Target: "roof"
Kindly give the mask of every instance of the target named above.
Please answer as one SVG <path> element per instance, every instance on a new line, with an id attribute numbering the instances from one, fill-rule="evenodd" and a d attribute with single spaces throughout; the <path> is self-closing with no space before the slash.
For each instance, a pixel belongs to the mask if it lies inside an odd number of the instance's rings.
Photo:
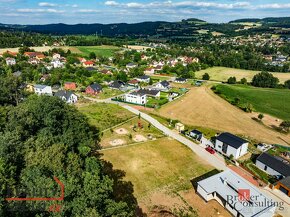
<path id="1" fill-rule="evenodd" d="M 136 84 L 140 82 L 136 79 L 132 79 L 134 80 L 130 80 L 128 83 L 132 84 Z"/>
<path id="2" fill-rule="evenodd" d="M 282 175 L 285 176 L 290 176 L 290 165 L 284 162 L 283 163 L 283 159 L 278 157 L 273 156 L 265 152 L 258 157 L 256 161 L 259 161 L 264 164 L 278 172 Z"/>
<path id="3" fill-rule="evenodd" d="M 118 89 L 125 85 L 125 83 L 121 81 L 112 81 L 114 82 L 109 85 L 111 88 L 118 88 Z"/>
<path id="4" fill-rule="evenodd" d="M 94 91 L 98 91 L 102 90 L 101 84 L 100 86 L 98 83 L 93 83 L 95 84 L 92 84 L 88 87 L 91 87 Z"/>
<path id="5" fill-rule="evenodd" d="M 150 77 L 146 75 L 142 75 L 144 76 L 140 76 L 137 78 L 144 80 L 150 79 Z"/>
<path id="6" fill-rule="evenodd" d="M 167 87 L 171 84 L 167 81 L 165 80 L 164 80 L 160 82 L 162 85 L 162 86 Z"/>
<path id="7" fill-rule="evenodd" d="M 221 133 L 216 139 L 224 143 L 225 143 L 230 146 L 235 148 L 236 149 L 237 149 L 243 145 L 244 144 L 249 142 L 245 140 L 230 133 L 226 132 L 225 133 Z"/>
<path id="8" fill-rule="evenodd" d="M 39 89 L 43 89 L 50 86 L 45 85 L 34 85 L 34 88 Z"/>
<path id="9" fill-rule="evenodd" d="M 290 176 L 287 176 L 287 177 L 279 181 L 280 183 L 289 188 L 290 188 Z"/>
<path id="10" fill-rule="evenodd" d="M 85 61 L 84 64 L 87 65 L 93 65 L 95 63 L 92 61 Z"/>
<path id="11" fill-rule="evenodd" d="M 156 96 L 160 91 L 159 90 L 147 89 L 141 89 L 137 91 L 140 95 L 147 95 Z"/>
<path id="12" fill-rule="evenodd" d="M 137 66 L 137 64 L 133 63 L 129 63 L 125 66 Z"/>
<path id="13" fill-rule="evenodd" d="M 61 97 L 65 97 L 66 100 L 68 100 L 72 94 L 75 94 L 71 91 L 60 90 L 60 92 L 59 90 L 56 94 L 55 92 L 55 96 L 63 98 Z"/>
<path id="14" fill-rule="evenodd" d="M 191 133 L 198 135 L 202 135 L 202 132 L 201 132 L 197 130 L 192 130 Z"/>
<path id="15" fill-rule="evenodd" d="M 181 82 L 188 80 L 185 78 L 177 78 L 174 80 L 179 81 L 183 81 Z"/>
<path id="16" fill-rule="evenodd" d="M 273 208 L 271 202 L 270 204 L 264 201 L 273 201 L 272 198 L 269 198 L 265 195 L 257 188 L 248 182 L 243 178 L 237 174 L 230 170 L 225 171 L 217 174 L 201 181 L 197 183 L 207 194 L 216 193 L 227 201 L 228 196 L 233 196 L 232 201 L 228 199 L 228 203 L 232 203 L 231 205 L 236 208 L 240 212 L 242 216 L 246 217 L 255 216 L 271 216 L 274 214 L 269 211 Z M 250 203 L 245 201 L 238 201 L 238 193 L 239 189 L 248 189 L 250 192 L 251 199 Z M 255 206 L 249 203 L 260 204 Z M 243 204 L 247 203 L 248 205 Z"/>
<path id="17" fill-rule="evenodd" d="M 139 96 L 143 96 L 147 94 L 137 91 L 133 91 L 135 92 L 129 93 L 130 95 Z"/>

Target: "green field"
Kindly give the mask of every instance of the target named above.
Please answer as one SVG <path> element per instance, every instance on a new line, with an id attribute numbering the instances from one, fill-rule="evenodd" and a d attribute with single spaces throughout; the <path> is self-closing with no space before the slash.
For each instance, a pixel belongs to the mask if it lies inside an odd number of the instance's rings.
<path id="1" fill-rule="evenodd" d="M 259 71 L 246 70 L 222 67 L 213 67 L 205 70 L 203 70 L 196 72 L 195 73 L 197 79 L 202 79 L 202 75 L 206 73 L 210 74 L 210 80 L 227 82 L 225 81 L 227 81 L 229 77 L 235 76 L 239 82 L 242 78 L 246 78 L 249 83 L 252 79 Z M 290 80 L 290 73 L 272 73 L 275 77 L 279 78 L 280 82 L 280 83 L 284 83 L 286 80 Z"/>
<path id="2" fill-rule="evenodd" d="M 92 104 L 81 106 L 80 105 L 79 110 L 89 118 L 89 123 L 97 127 L 100 131 L 110 128 L 127 120 L 135 116 L 135 115 L 128 111 L 117 105 L 112 104 L 100 103 L 94 103 L 96 104 Z"/>
<path id="3" fill-rule="evenodd" d="M 139 199 L 149 193 L 158 191 L 158 189 L 166 187 L 172 190 L 186 190 L 192 188 L 191 179 L 199 176 L 211 170 L 213 168 L 203 162 L 204 161 L 197 156 L 189 149 L 176 141 L 169 138 L 164 138 L 144 143 L 139 145 L 109 150 L 101 151 L 104 155 L 104 159 L 110 161 L 114 165 L 115 169 L 120 169 L 126 172 L 126 179 L 131 181 L 133 183 L 135 194 Z"/>
<path id="4" fill-rule="evenodd" d="M 77 46 L 79 47 L 75 47 L 85 55 L 87 56 L 92 52 L 93 52 L 98 56 L 109 57 L 113 56 L 116 51 L 120 50 L 120 48 L 115 46 Z"/>
<path id="5" fill-rule="evenodd" d="M 265 113 L 284 120 L 290 120 L 290 90 L 284 89 L 279 89 L 257 88 L 249 86 L 237 85 L 216 85 L 216 89 L 221 96 L 230 102 L 234 102 L 235 98 L 239 98 L 240 102 L 239 105 L 241 106 L 244 104 L 249 103 L 253 105 L 254 109 L 258 112 Z"/>

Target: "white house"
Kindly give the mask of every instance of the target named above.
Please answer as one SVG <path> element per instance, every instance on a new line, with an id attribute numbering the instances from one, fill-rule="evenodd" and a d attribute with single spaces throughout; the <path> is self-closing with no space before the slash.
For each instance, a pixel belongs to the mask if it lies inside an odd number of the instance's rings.
<path id="1" fill-rule="evenodd" d="M 246 154 L 248 149 L 248 141 L 245 140 L 232 134 L 225 132 L 227 133 L 222 133 L 218 136 L 217 136 L 214 148 L 219 152 L 229 157 L 232 155 L 234 159 L 237 159 L 242 156 Z"/>
<path id="2" fill-rule="evenodd" d="M 187 81 L 187 79 L 185 78 L 176 78 L 174 82 L 179 83 L 186 83 Z"/>
<path id="3" fill-rule="evenodd" d="M 219 203 L 226 209 L 234 216 L 239 217 L 270 217 L 274 216 L 275 211 L 276 207 L 272 205 L 275 201 L 276 205 L 279 202 L 277 202 L 265 195 L 257 188 L 249 182 L 234 172 L 230 170 L 225 171 L 217 174 L 198 182 L 197 183 L 197 191 L 200 196 L 207 202 L 211 200 L 215 200 Z"/>
<path id="4" fill-rule="evenodd" d="M 34 88 L 34 92 L 38 95 L 48 95 L 52 96 L 53 94 L 52 95 L 52 90 L 51 86 L 43 85 L 35 85 Z"/>
<path id="5" fill-rule="evenodd" d="M 161 92 L 159 90 L 153 89 L 141 89 L 137 91 L 138 93 L 142 95 L 145 94 L 145 95 L 158 99 L 156 98 L 160 98 Z"/>
<path id="6" fill-rule="evenodd" d="M 8 66 L 13 65 L 17 64 L 16 63 L 16 62 L 15 58 L 12 58 L 8 57 L 7 59 L 6 57 L 6 63 Z"/>
<path id="7" fill-rule="evenodd" d="M 54 59 L 60 59 L 61 57 L 61 55 L 57 53 L 54 53 L 52 57 Z"/>
<path id="8" fill-rule="evenodd" d="M 134 63 L 128 63 L 126 66 L 127 69 L 132 69 L 137 67 L 138 65 Z"/>
<path id="9" fill-rule="evenodd" d="M 147 68 L 144 70 L 144 74 L 149 75 L 151 75 L 155 73 L 155 69 L 153 68 Z"/>
<path id="10" fill-rule="evenodd" d="M 78 100 L 78 96 L 71 91 L 59 90 L 61 91 L 59 91 L 56 93 L 55 94 L 56 97 L 58 97 L 64 101 L 69 104 L 73 104 L 77 102 Z"/>
<path id="11" fill-rule="evenodd" d="M 290 167 L 289 162 L 279 157 L 273 156 L 265 152 L 264 151 L 256 160 L 256 161 L 255 165 L 260 169 L 264 171 L 270 175 L 275 176 L 280 176 L 285 177 L 290 176 Z"/>
<path id="12" fill-rule="evenodd" d="M 136 79 L 141 82 L 148 83 L 150 82 L 150 77 L 146 75 L 142 75 L 144 76 L 141 76 L 137 78 Z"/>
<path id="13" fill-rule="evenodd" d="M 197 130 L 193 130 L 189 133 L 190 137 L 191 137 L 199 141 L 203 138 L 203 133 Z"/>
<path id="14" fill-rule="evenodd" d="M 129 93 L 125 95 L 125 101 L 127 102 L 136 104 L 141 105 L 145 105 L 147 102 L 147 95 L 144 93 L 138 91 L 134 91 L 136 92 Z"/>
<path id="15" fill-rule="evenodd" d="M 59 60 L 61 59 L 53 59 L 51 62 L 51 63 L 54 69 L 55 68 L 60 68 L 64 67 L 64 63 Z"/>
<path id="16" fill-rule="evenodd" d="M 169 90 L 170 88 L 170 83 L 167 81 L 165 80 L 160 82 L 155 85 L 155 88 L 162 90 Z"/>

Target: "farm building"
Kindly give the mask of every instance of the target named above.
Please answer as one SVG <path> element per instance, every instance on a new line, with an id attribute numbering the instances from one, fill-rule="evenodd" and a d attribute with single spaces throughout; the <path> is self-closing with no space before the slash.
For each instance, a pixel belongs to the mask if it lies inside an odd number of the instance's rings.
<path id="1" fill-rule="evenodd" d="M 270 175 L 275 176 L 280 176 L 285 177 L 290 176 L 290 166 L 288 162 L 282 158 L 274 156 L 271 155 L 265 152 L 264 151 L 256 160 L 256 166 Z"/>
<path id="2" fill-rule="evenodd" d="M 273 217 L 276 207 L 272 205 L 275 201 L 263 194 L 259 189 L 255 187 L 244 179 L 230 170 L 225 170 L 227 171 L 222 172 L 198 182 L 197 185 L 197 191 L 202 198 L 207 202 L 214 199 L 218 202 L 230 212 L 233 216 L 240 217 Z M 245 192 L 240 191 L 244 190 Z"/>
<path id="3" fill-rule="evenodd" d="M 218 152 L 222 153 L 228 157 L 233 156 L 234 159 L 237 159 L 242 156 L 246 154 L 248 149 L 248 141 L 245 140 L 230 133 L 224 132 L 226 133 L 222 133 L 216 138 L 215 147 L 214 147 Z"/>

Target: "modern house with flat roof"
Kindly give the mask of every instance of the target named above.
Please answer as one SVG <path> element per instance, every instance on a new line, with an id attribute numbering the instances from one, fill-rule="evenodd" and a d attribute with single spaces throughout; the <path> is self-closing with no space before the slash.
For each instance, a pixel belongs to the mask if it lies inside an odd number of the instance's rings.
<path id="1" fill-rule="evenodd" d="M 145 105 L 147 102 L 147 97 L 146 93 L 145 93 L 138 91 L 134 91 L 136 92 L 128 93 L 125 95 L 125 102 L 141 105 Z"/>
<path id="2" fill-rule="evenodd" d="M 202 198 L 207 202 L 214 199 L 218 202 L 230 212 L 233 216 L 240 217 L 273 217 L 275 210 L 279 203 L 270 198 L 263 194 L 260 190 L 232 171 L 227 169 L 226 171 L 222 172 L 198 182 L 197 185 L 197 191 Z"/>
<path id="3" fill-rule="evenodd" d="M 219 152 L 229 157 L 232 155 L 234 159 L 237 159 L 242 156 L 246 154 L 248 149 L 248 141 L 245 140 L 230 133 L 226 132 L 225 133 L 221 133 L 216 139 L 215 146 L 214 148 Z"/>

